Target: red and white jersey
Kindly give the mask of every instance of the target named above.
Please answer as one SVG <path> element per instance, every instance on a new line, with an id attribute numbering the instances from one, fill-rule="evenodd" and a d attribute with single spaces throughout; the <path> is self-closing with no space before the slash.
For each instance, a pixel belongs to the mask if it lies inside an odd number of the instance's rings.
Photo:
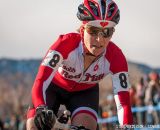
<path id="1" fill-rule="evenodd" d="M 70 33 L 65 35 L 61 35 L 58 39 L 49 49 L 41 64 L 35 81 L 33 86 L 32 93 L 32 99 L 35 107 L 40 105 L 45 104 L 45 91 L 51 82 L 53 82 L 64 89 L 70 92 L 84 90 L 92 87 L 110 73 L 112 76 L 113 85 L 113 89 L 118 110 L 122 112 L 117 116 L 121 119 L 121 124 L 125 124 L 124 116 L 131 116 L 131 115 L 128 97 L 129 97 L 128 88 L 129 84 L 128 83 L 128 69 L 126 60 L 122 52 L 113 42 L 109 42 L 109 43 L 103 54 L 95 59 L 93 63 L 84 71 L 84 58 L 83 54 L 84 54 L 83 44 L 81 40 L 80 34 L 74 33 Z M 126 115 L 129 113 L 130 115 Z M 123 101 L 126 100 L 128 101 Z"/>

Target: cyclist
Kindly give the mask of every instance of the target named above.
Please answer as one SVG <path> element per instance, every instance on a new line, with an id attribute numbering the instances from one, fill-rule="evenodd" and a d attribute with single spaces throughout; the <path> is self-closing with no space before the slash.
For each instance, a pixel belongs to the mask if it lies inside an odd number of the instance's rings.
<path id="1" fill-rule="evenodd" d="M 28 114 L 27 126 L 27 130 L 36 129 L 36 127 L 42 130 L 42 127 L 51 128 L 53 127 L 55 120 L 53 115 L 52 117 L 52 111 L 56 116 L 60 104 L 64 104 L 71 113 L 71 123 L 74 125 L 82 125 L 87 128 L 91 130 L 96 130 L 97 126 L 97 116 L 99 100 L 99 87 L 98 82 L 110 73 L 112 76 L 114 95 L 115 100 L 117 107 L 118 113 L 118 117 L 120 125 L 132 124 L 132 116 L 128 91 L 129 87 L 128 80 L 128 69 L 126 59 L 122 52 L 120 48 L 114 44 L 111 40 L 113 34 L 115 30 L 115 26 L 118 24 L 120 17 L 120 13 L 118 8 L 115 2 L 111 0 L 84 0 L 82 4 L 79 5 L 77 15 L 78 19 L 82 21 L 82 25 L 80 26 L 79 33 L 71 33 L 59 36 L 58 40 L 50 47 L 39 68 L 39 70 L 32 88 L 32 97 L 33 107 L 29 109 Z"/>

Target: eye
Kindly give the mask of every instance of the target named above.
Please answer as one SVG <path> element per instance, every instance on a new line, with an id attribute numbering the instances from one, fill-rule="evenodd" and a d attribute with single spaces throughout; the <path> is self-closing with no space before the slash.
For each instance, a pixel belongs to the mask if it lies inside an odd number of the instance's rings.
<path id="1" fill-rule="evenodd" d="M 99 29 L 90 27 L 90 28 L 87 29 L 87 32 L 92 35 L 97 35 L 100 30 Z"/>
<path id="2" fill-rule="evenodd" d="M 91 34 L 97 34 L 98 32 L 98 30 L 91 30 L 91 32 L 90 30 Z"/>
<path id="3" fill-rule="evenodd" d="M 103 30 L 104 34 L 108 35 L 109 31 L 109 29 L 107 28 Z"/>
<path id="4" fill-rule="evenodd" d="M 103 31 L 105 35 L 105 37 L 109 37 L 113 34 L 114 30 L 114 28 L 107 28 L 103 30 Z"/>

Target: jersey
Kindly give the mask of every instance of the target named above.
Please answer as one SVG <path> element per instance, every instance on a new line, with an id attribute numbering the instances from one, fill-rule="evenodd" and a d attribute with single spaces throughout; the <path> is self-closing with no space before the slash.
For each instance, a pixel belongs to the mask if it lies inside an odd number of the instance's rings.
<path id="1" fill-rule="evenodd" d="M 71 92 L 86 90 L 94 86 L 99 82 L 107 75 L 110 73 L 112 75 L 113 89 L 115 100 L 117 105 L 118 113 L 118 117 L 121 124 L 128 124 L 132 122 L 132 117 L 129 100 L 125 100 L 129 98 L 128 87 L 129 89 L 128 76 L 128 69 L 126 59 L 119 47 L 114 44 L 113 42 L 109 42 L 109 43 L 103 54 L 96 58 L 87 69 L 84 70 L 84 52 L 83 43 L 80 34 L 76 33 L 68 33 L 70 34 L 60 35 L 58 39 L 49 49 L 41 64 L 32 89 L 32 97 L 33 103 L 35 107 L 45 104 L 45 92 L 51 82 L 68 91 Z M 129 117 L 126 120 L 125 117 Z"/>

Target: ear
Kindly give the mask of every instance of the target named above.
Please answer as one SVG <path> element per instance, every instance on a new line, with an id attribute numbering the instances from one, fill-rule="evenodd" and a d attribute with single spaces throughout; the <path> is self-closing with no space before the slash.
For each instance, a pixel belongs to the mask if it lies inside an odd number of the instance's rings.
<path id="1" fill-rule="evenodd" d="M 80 28 L 80 34 L 83 39 L 84 33 L 84 25 L 81 25 Z"/>

